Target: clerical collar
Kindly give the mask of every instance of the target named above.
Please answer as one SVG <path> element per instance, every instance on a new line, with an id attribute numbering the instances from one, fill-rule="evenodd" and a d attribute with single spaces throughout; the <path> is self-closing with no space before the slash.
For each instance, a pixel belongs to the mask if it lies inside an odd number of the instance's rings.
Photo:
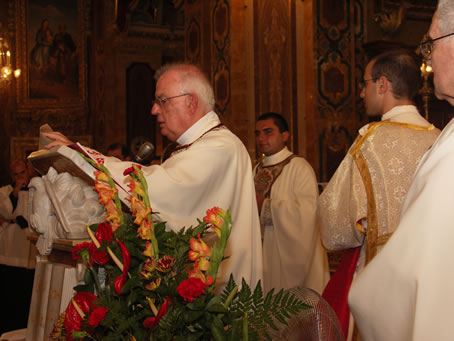
<path id="1" fill-rule="evenodd" d="M 178 138 L 176 142 L 181 145 L 189 144 L 193 142 L 208 130 L 220 124 L 220 120 L 218 116 L 214 111 L 211 111 L 205 115 L 195 123 L 188 129 Z"/>
<path id="2" fill-rule="evenodd" d="M 288 157 L 293 154 L 293 153 L 289 151 L 287 147 L 285 146 L 282 150 L 274 154 L 269 156 L 265 156 L 262 162 L 263 166 L 267 166 L 271 165 L 276 164 L 284 160 Z"/>
<path id="3" fill-rule="evenodd" d="M 422 118 L 417 109 L 416 106 L 412 105 L 400 105 L 402 106 L 398 106 L 394 107 L 383 115 L 381 120 L 384 121 L 384 120 L 397 121 L 403 123 L 414 123 L 415 118 L 420 117 Z M 407 120 L 411 120 L 411 122 L 407 122 Z"/>
<path id="4" fill-rule="evenodd" d="M 381 119 L 383 121 L 388 120 L 392 122 L 405 123 L 422 126 L 428 126 L 431 124 L 425 120 L 419 113 L 417 109 L 414 105 L 403 105 L 394 107 L 383 115 Z M 359 129 L 359 134 L 363 136 L 367 131 L 369 127 L 369 124 L 367 124 Z"/>

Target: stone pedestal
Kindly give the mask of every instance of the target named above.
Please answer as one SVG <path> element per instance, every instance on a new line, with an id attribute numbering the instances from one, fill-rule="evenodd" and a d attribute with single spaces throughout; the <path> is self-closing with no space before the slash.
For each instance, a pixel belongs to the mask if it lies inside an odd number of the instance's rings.
<path id="1" fill-rule="evenodd" d="M 42 256 L 38 255 L 37 259 L 32 297 L 26 333 L 26 341 L 47 341 L 55 323 L 58 319 L 59 315 L 66 309 L 74 293 L 73 287 L 76 286 L 83 275 L 83 267 L 71 258 L 72 247 L 76 244 L 84 242 L 86 240 L 65 240 L 59 239 L 54 242 L 52 253 L 48 256 Z M 36 242 L 37 235 L 29 235 L 28 238 Z"/>

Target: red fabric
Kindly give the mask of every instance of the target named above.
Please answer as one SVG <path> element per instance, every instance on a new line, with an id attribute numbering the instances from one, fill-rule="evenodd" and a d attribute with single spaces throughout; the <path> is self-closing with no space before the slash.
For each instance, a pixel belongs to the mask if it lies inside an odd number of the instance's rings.
<path id="1" fill-rule="evenodd" d="M 348 334 L 350 311 L 348 305 L 348 294 L 353 278 L 361 248 L 361 247 L 345 250 L 342 260 L 333 276 L 331 277 L 324 290 L 322 296 L 331 306 L 338 318 L 344 334 L 345 339 L 347 338 Z"/>

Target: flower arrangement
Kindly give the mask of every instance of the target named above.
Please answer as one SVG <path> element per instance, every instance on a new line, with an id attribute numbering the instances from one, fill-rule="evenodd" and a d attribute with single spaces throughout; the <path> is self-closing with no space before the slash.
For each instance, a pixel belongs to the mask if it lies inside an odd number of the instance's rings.
<path id="1" fill-rule="evenodd" d="M 124 213 L 113 181 L 106 167 L 90 161 L 97 168 L 95 186 L 99 199 L 106 209 L 105 222 L 86 227 L 91 241 L 76 245 L 73 249 L 73 258 L 82 260 L 86 268 L 83 284 L 75 287 L 76 293 L 57 322 L 51 335 L 52 340 L 92 339 L 96 340 L 207 340 L 269 339 L 268 328 L 276 329 L 275 320 L 283 322 L 307 307 L 289 292 L 280 291 L 274 295 L 274 289 L 264 295 L 259 282 L 253 292 L 243 279 L 240 289 L 231 276 L 227 285 L 219 295 L 214 292 L 216 277 L 232 227 L 230 212 L 217 207 L 209 208 L 203 220 L 196 227 L 182 228 L 179 232 L 167 231 L 163 222 L 155 222 L 149 200 L 147 184 L 139 166 L 135 165 L 125 171 L 130 179 L 130 213 Z M 207 230 L 214 230 L 219 240 L 210 248 L 202 239 Z"/>

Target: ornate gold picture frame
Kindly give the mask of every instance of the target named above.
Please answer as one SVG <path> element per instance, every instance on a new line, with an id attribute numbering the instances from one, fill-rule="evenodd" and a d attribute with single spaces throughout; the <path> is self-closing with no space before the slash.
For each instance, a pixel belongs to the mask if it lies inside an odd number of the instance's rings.
<path id="1" fill-rule="evenodd" d="M 22 70 L 22 74 L 17 83 L 17 103 L 19 108 L 42 107 L 72 107 L 84 105 L 86 94 L 86 58 L 85 54 L 86 46 L 84 34 L 87 19 L 86 0 L 19 0 L 15 1 L 16 9 L 16 65 Z"/>

